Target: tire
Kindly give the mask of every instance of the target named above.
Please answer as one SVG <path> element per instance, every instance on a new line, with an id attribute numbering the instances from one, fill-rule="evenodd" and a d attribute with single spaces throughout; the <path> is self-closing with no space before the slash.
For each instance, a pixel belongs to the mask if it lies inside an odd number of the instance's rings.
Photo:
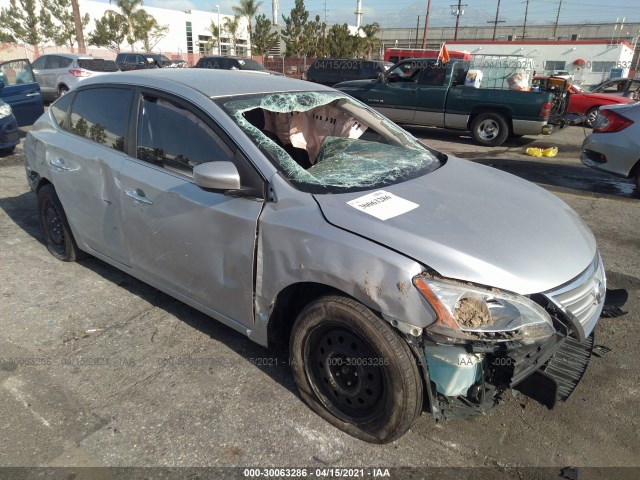
<path id="1" fill-rule="evenodd" d="M 503 144 L 507 139 L 510 134 L 510 129 L 506 119 L 503 115 L 496 113 L 480 113 L 473 119 L 471 126 L 471 133 L 474 140 L 481 145 L 490 146 L 498 146 Z"/>
<path id="2" fill-rule="evenodd" d="M 49 184 L 43 186 L 38 190 L 37 195 L 38 212 L 40 223 L 44 233 L 45 241 L 48 250 L 53 256 L 62 261 L 73 262 L 83 257 L 84 253 L 80 251 L 74 239 L 62 206 L 53 186 Z"/>
<path id="3" fill-rule="evenodd" d="M 313 301 L 302 310 L 293 327 L 290 343 L 290 353 L 294 377 L 303 400 L 325 420 L 354 437 L 373 443 L 387 443 L 402 436 L 410 427 L 422 409 L 423 388 L 422 379 L 415 360 L 406 342 L 397 335 L 391 326 L 357 301 L 341 296 L 326 296 Z"/>
<path id="4" fill-rule="evenodd" d="M 585 117 L 586 117 L 584 122 L 587 127 L 589 128 L 593 128 L 593 126 L 599 114 L 599 107 L 597 106 L 593 107 L 586 112 Z"/>
<path id="5" fill-rule="evenodd" d="M 636 172 L 635 179 L 635 184 L 637 192 L 640 194 L 640 167 L 638 167 Z"/>
<path id="6" fill-rule="evenodd" d="M 64 85 L 60 85 L 58 88 L 58 98 L 64 96 L 69 90 L 69 88 Z"/>

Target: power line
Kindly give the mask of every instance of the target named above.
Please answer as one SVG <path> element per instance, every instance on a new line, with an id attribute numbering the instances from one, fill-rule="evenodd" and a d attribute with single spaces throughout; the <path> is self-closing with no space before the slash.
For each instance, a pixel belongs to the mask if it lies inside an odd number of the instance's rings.
<path id="1" fill-rule="evenodd" d="M 559 20 L 560 12 L 562 4 L 562 0 L 559 0 L 559 4 L 557 13 L 556 20 L 554 26 L 553 33 L 553 37 L 555 40 L 556 36 L 557 28 Z"/>
<path id="2" fill-rule="evenodd" d="M 487 21 L 487 23 L 492 23 L 494 24 L 492 41 L 493 40 L 495 40 L 496 34 L 497 24 L 500 23 L 505 23 L 505 21 L 503 20 L 498 20 L 499 16 L 500 0 L 498 0 L 497 5 L 495 20 L 493 22 L 491 21 Z"/>

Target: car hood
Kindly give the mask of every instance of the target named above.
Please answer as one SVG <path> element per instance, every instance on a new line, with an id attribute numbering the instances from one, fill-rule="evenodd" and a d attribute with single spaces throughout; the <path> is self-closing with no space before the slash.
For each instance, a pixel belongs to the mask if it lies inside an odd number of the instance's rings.
<path id="1" fill-rule="evenodd" d="M 437 170 L 416 179 L 380 189 L 402 199 L 419 204 L 416 208 L 383 221 L 346 203 L 373 192 L 314 195 L 323 213 L 329 223 L 397 251 L 435 270 L 442 276 L 503 289 L 522 294 L 538 293 L 550 290 L 572 279 L 586 269 L 597 253 L 593 235 L 576 213 L 560 199 L 534 184 L 498 170 L 449 156 L 448 162 Z"/>
<path id="2" fill-rule="evenodd" d="M 581 93 L 576 95 L 583 95 L 593 100 L 599 100 L 608 102 L 629 103 L 633 101 L 623 96 L 612 94 L 594 93 L 586 92 Z"/>

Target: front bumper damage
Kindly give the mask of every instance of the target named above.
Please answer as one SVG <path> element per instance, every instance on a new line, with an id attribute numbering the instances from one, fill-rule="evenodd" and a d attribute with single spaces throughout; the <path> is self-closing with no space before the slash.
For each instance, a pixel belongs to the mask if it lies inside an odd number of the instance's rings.
<path id="1" fill-rule="evenodd" d="M 596 255 L 595 259 L 585 271 L 573 280 L 552 291 L 530 297 L 537 303 L 545 308 L 551 317 L 556 333 L 546 340 L 531 344 L 514 341 L 497 342 L 477 341 L 456 345 L 438 344 L 427 336 L 414 340 L 412 346 L 422 361 L 426 391 L 432 415 L 437 419 L 457 418 L 487 412 L 502 402 L 501 396 L 506 390 L 515 389 L 552 409 L 560 401 L 566 401 L 578 385 L 588 366 L 594 344 L 593 329 L 602 312 L 606 287 L 606 280 L 600 256 Z"/>

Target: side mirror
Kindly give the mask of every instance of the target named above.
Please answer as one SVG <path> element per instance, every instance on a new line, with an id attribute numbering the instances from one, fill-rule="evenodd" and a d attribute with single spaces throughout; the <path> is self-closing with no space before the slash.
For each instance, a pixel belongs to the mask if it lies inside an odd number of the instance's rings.
<path id="1" fill-rule="evenodd" d="M 193 169 L 193 177 L 196 185 L 202 189 L 219 190 L 227 191 L 228 190 L 238 190 L 241 188 L 239 172 L 234 164 L 228 161 L 213 161 L 196 165 Z"/>
<path id="2" fill-rule="evenodd" d="M 0 80 L 0 89 L 3 89 L 5 86 L 5 84 L 3 80 Z"/>

